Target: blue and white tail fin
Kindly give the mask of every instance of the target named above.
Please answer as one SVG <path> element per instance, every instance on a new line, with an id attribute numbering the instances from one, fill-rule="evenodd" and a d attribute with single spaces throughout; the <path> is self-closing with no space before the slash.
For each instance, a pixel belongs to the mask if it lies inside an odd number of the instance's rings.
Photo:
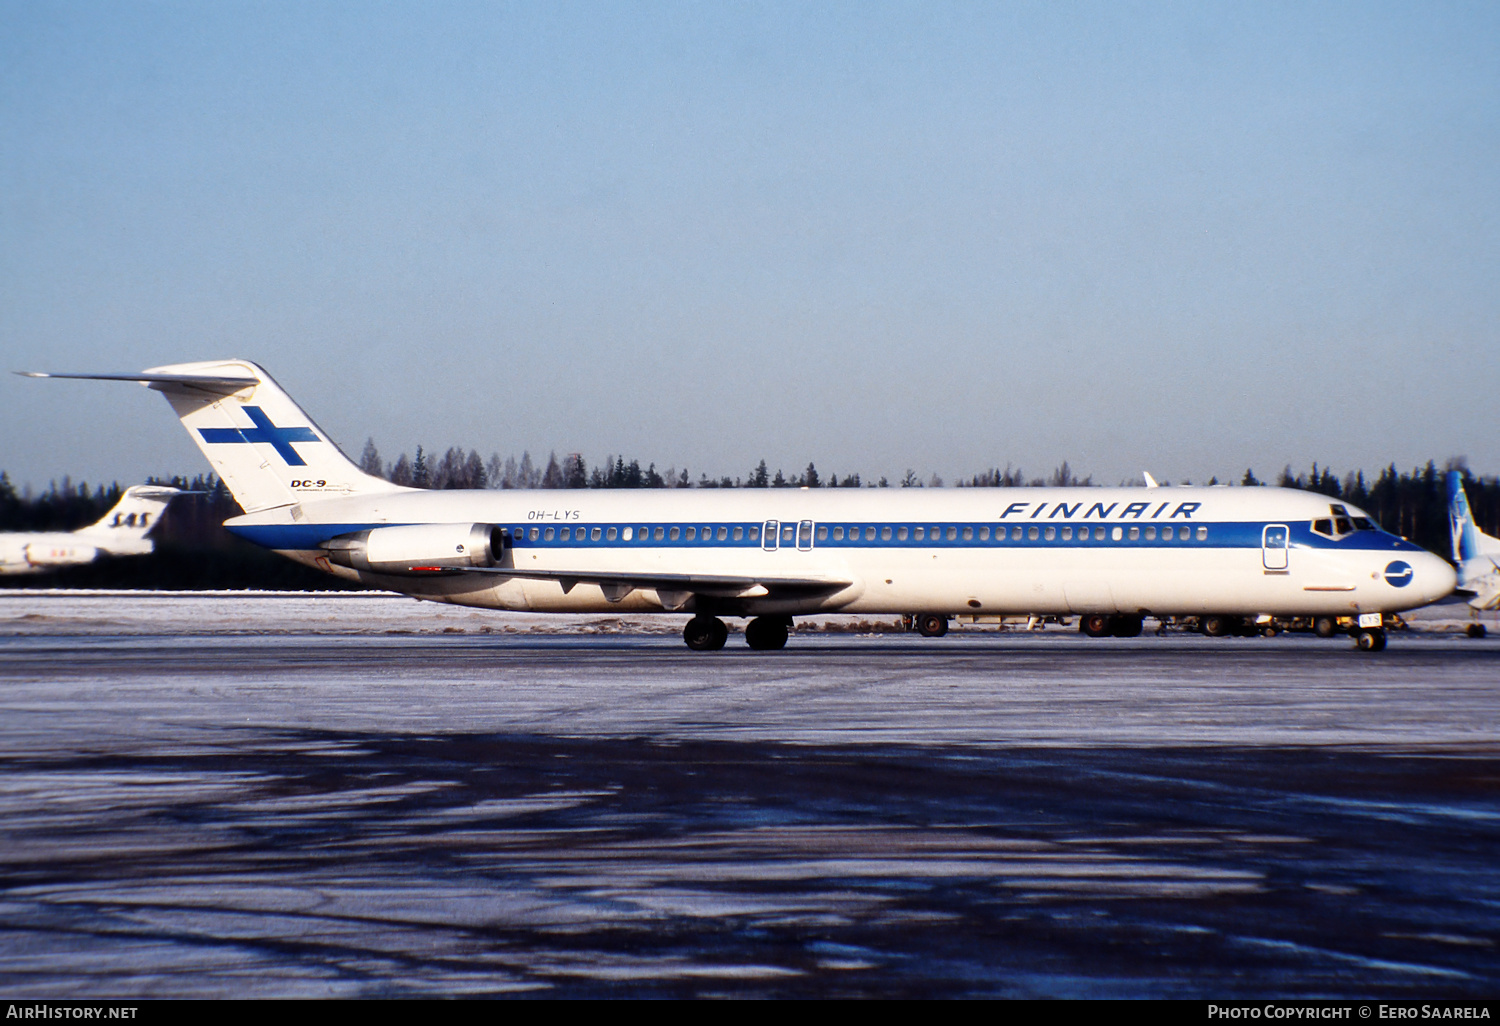
<path id="1" fill-rule="evenodd" d="M 140 485 L 127 488 L 118 503 L 97 522 L 73 533 L 87 540 L 97 548 L 110 552 L 139 551 L 146 534 L 156 526 L 160 516 L 172 499 L 181 493 L 178 489 L 165 486 Z M 145 551 L 150 551 L 150 543 L 145 543 Z"/>
<path id="2" fill-rule="evenodd" d="M 247 514 L 313 499 L 407 490 L 361 471 L 258 365 L 244 360 L 222 360 L 155 367 L 136 374 L 35 374 L 30 376 L 135 381 L 162 393 L 212 466 Z"/>
<path id="3" fill-rule="evenodd" d="M 1463 487 L 1462 474 L 1451 470 L 1448 475 L 1450 532 L 1458 577 L 1457 586 L 1459 590 L 1474 593 L 1469 605 L 1482 609 L 1500 605 L 1500 539 L 1480 531 L 1475 522 Z"/>

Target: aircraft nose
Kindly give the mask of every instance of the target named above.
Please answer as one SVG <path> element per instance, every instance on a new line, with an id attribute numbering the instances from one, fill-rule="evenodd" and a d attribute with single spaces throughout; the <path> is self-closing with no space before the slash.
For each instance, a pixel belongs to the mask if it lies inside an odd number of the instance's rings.
<path id="1" fill-rule="evenodd" d="M 1457 584 L 1457 576 L 1455 568 L 1446 560 L 1434 554 L 1424 552 L 1415 560 L 1415 582 L 1419 587 L 1426 603 L 1432 603 L 1446 597 L 1453 592 Z"/>

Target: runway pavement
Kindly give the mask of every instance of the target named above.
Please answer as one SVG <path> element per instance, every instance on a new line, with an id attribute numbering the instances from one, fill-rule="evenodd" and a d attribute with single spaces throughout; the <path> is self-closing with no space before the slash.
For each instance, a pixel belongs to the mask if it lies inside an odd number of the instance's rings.
<path id="1" fill-rule="evenodd" d="M 1069 632 L 959 634 L 942 639 L 855 633 L 797 635 L 784 653 L 693 653 L 649 623 L 510 634 L 423 604 L 279 607 L 272 599 L 162 599 L 155 615 L 119 595 L 15 604 L 5 595 L 0 613 L 0 984 L 8 997 L 532 995 L 1493 997 L 1500 979 L 1496 908 L 1500 895 L 1500 644 L 1443 634 L 1395 636 L 1385 654 L 1356 653 L 1345 641 L 1173 637 L 1094 641 Z"/>

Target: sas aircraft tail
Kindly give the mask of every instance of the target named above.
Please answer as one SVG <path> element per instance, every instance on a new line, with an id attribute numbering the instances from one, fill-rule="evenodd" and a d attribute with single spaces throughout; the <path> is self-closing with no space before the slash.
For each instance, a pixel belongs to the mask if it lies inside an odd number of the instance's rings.
<path id="1" fill-rule="evenodd" d="M 1478 610 L 1500 606 L 1500 539 L 1481 532 L 1475 522 L 1463 487 L 1462 474 L 1451 470 L 1448 475 L 1450 529 L 1453 549 L 1453 557 L 1458 573 L 1458 589 L 1475 594 L 1469 604 Z"/>
<path id="2" fill-rule="evenodd" d="M 358 469 L 260 366 L 246 360 L 222 360 L 155 367 L 136 374 L 65 374 L 31 373 L 27 376 L 135 381 L 163 394 L 211 465 L 247 513 L 323 498 L 407 490 Z"/>
<path id="3" fill-rule="evenodd" d="M 151 551 L 151 543 L 144 541 L 145 535 L 156 526 L 160 515 L 175 496 L 182 494 L 178 489 L 166 486 L 138 485 L 126 489 L 118 503 L 97 522 L 73 532 L 99 549 L 116 554 L 128 554 Z"/>

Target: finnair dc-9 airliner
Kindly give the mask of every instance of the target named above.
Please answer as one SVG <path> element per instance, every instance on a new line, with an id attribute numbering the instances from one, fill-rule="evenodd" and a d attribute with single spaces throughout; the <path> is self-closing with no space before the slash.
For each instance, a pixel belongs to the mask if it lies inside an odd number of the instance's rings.
<path id="1" fill-rule="evenodd" d="M 781 649 L 794 616 L 833 613 L 914 615 L 923 634 L 940 634 L 955 615 L 1078 615 L 1085 634 L 1133 637 L 1146 617 L 1196 617 L 1205 634 L 1234 634 L 1247 625 L 1299 618 L 1348 623 L 1360 649 L 1384 648 L 1384 615 L 1428 604 L 1452 592 L 1456 573 L 1445 560 L 1379 528 L 1364 512 L 1315 494 L 1275 488 L 1120 488 L 431 491 L 402 487 L 361 472 L 259 366 L 241 359 L 162 366 L 134 374 L 31 374 L 139 382 L 162 394 L 246 513 L 224 524 L 234 534 L 339 577 L 429 600 L 493 609 L 558 612 L 675 612 L 689 615 L 683 638 L 693 650 L 722 649 L 729 633 L 722 617 L 747 617 L 745 640 L 754 649 Z"/>

